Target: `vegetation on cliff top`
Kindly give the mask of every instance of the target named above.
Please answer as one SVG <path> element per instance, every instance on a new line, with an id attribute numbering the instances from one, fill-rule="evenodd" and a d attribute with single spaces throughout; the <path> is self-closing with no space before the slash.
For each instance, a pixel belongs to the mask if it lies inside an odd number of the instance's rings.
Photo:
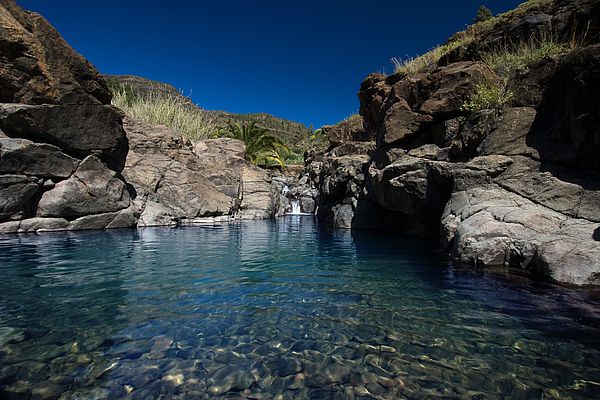
<path id="1" fill-rule="evenodd" d="M 277 153 L 278 160 L 270 160 L 276 163 L 299 164 L 303 163 L 303 155 L 306 149 L 310 145 L 313 130 L 299 123 L 275 117 L 266 113 L 242 114 L 234 114 L 221 111 L 203 109 L 192 102 L 190 98 L 182 94 L 170 85 L 134 76 L 107 76 L 106 79 L 113 94 L 113 104 L 123 110 L 128 116 L 154 124 L 166 125 L 192 140 L 222 136 L 233 126 L 251 126 L 275 138 L 286 149 Z"/>
<path id="2" fill-rule="evenodd" d="M 153 96 L 163 98 L 175 98 L 184 111 L 193 110 L 205 115 L 214 125 L 214 135 L 218 135 L 219 131 L 227 128 L 229 123 L 248 123 L 255 122 L 261 127 L 267 129 L 270 133 L 283 141 L 286 145 L 291 146 L 301 145 L 306 142 L 312 133 L 312 129 L 307 127 L 300 123 L 280 118 L 264 113 L 236 114 L 218 110 L 206 110 L 193 103 L 191 99 L 183 94 L 171 85 L 135 76 L 123 75 L 105 76 L 113 93 L 124 90 L 130 92 L 131 97 L 140 97 L 145 98 Z"/>
<path id="3" fill-rule="evenodd" d="M 124 111 L 129 117 L 147 122 L 151 124 L 164 125 L 175 130 L 185 137 L 194 140 L 216 137 L 218 127 L 210 115 L 192 107 L 187 103 L 176 97 L 166 95 L 160 91 L 147 93 L 142 96 L 135 92 L 130 86 L 118 86 L 111 82 L 110 86 L 113 93 L 112 104 Z"/>
<path id="4" fill-rule="evenodd" d="M 552 6 L 554 0 L 530 0 L 521 4 L 513 10 L 481 20 L 469 26 L 464 30 L 453 35 L 445 44 L 435 47 L 425 54 L 416 57 L 398 58 L 392 58 L 392 62 L 396 73 L 404 73 L 411 76 L 435 67 L 444 56 L 461 47 L 467 46 L 493 31 L 498 26 L 507 24 L 514 19 L 525 14 L 535 11 L 542 11 L 547 9 Z"/>

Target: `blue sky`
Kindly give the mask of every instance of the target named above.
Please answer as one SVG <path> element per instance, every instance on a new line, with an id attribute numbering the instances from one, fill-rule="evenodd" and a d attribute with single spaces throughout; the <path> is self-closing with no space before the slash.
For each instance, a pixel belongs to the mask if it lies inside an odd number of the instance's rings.
<path id="1" fill-rule="evenodd" d="M 73 47 L 95 65 L 104 74 L 133 74 L 173 84 L 205 109 L 218 109 L 238 113 L 265 112 L 316 127 L 338 121 L 356 112 L 359 106 L 356 93 L 363 78 L 371 72 L 392 72 L 390 58 L 412 56 L 422 53 L 446 40 L 448 36 L 471 22 L 479 5 L 484 4 L 497 13 L 513 8 L 522 1 L 515 0 L 392 1 L 316 1 L 312 0 L 276 1 L 236 1 L 148 0 L 144 1 L 110 0 L 16 0 L 19 5 L 43 14 Z"/>

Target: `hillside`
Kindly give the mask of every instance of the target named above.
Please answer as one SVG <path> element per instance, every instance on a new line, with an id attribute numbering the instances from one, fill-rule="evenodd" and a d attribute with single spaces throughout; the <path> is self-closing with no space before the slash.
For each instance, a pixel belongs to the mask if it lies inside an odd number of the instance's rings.
<path id="1" fill-rule="evenodd" d="M 276 117 L 266 113 L 237 114 L 219 110 L 206 110 L 197 105 L 188 97 L 171 85 L 137 76 L 129 75 L 103 75 L 113 91 L 120 89 L 130 91 L 132 95 L 146 96 L 153 95 L 165 96 L 176 99 L 184 104 L 189 104 L 190 108 L 199 112 L 205 115 L 215 124 L 217 129 L 225 127 L 229 122 L 236 122 L 257 121 L 259 125 L 269 130 L 276 136 L 283 140 L 289 147 L 304 147 L 312 133 L 310 129 L 300 123 Z"/>

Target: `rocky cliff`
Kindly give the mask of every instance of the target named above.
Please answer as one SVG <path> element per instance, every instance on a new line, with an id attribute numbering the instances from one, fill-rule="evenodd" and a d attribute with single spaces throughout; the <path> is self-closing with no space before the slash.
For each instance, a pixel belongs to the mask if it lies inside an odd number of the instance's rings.
<path id="1" fill-rule="evenodd" d="M 331 145 L 328 152 L 307 154 L 306 173 L 318 194 L 319 218 L 340 227 L 397 230 L 411 233 L 440 236 L 442 244 L 457 262 L 489 267 L 497 266 L 514 268 L 557 281 L 578 284 L 600 284 L 600 101 L 600 50 L 598 35 L 600 28 L 600 2 L 585 0 L 528 2 L 516 10 L 474 27 L 450 40 L 432 62 L 431 54 L 417 60 L 424 65 L 401 65 L 393 75 L 372 74 L 364 80 L 358 93 L 362 125 L 327 127 Z M 561 50 L 526 61 L 507 73 L 490 61 L 490 55 L 508 54 L 515 59 L 516 44 L 534 38 L 542 46 L 554 46 Z M 491 104 L 476 102 L 494 95 L 496 89 L 502 100 Z"/>
<path id="2" fill-rule="evenodd" d="M 0 0 L 0 233 L 109 228 L 164 225 L 236 218 L 269 218 L 280 212 L 279 193 L 268 174 L 245 161 L 243 143 L 227 139 L 219 139 L 191 142 L 183 139 L 178 133 L 165 128 L 128 120 L 123 123 L 124 113 L 111 105 L 111 94 L 104 79 L 93 66 L 71 48 L 42 16 L 21 9 L 11 0 Z"/>

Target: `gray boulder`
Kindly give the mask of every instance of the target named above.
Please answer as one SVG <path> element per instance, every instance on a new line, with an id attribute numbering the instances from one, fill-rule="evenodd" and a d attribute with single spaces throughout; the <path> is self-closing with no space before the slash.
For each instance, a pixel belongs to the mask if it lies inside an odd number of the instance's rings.
<path id="1" fill-rule="evenodd" d="M 59 231 L 67 229 L 69 225 L 69 221 L 62 218 L 31 218 L 18 221 L 13 221 L 2 223 L 0 223 L 0 233 L 20 233 L 43 232 Z"/>
<path id="2" fill-rule="evenodd" d="M 38 205 L 37 216 L 42 217 L 59 217 L 71 219 L 88 215 L 113 212 L 127 208 L 130 204 L 130 197 L 124 182 L 116 176 L 115 172 L 109 169 L 96 156 L 90 156 L 82 161 L 72 177 L 56 184 L 54 188 L 44 193 Z"/>
<path id="3" fill-rule="evenodd" d="M 144 207 L 137 224 L 138 227 L 168 226 L 175 226 L 178 224 L 178 220 L 184 216 L 180 215 L 173 215 L 174 211 L 170 208 L 161 204 L 151 200 L 147 200 L 144 204 Z"/>
<path id="4" fill-rule="evenodd" d="M 537 275 L 557 281 L 576 284 L 600 284 L 600 242 L 593 239 L 599 224 L 584 220 L 571 218 L 530 201 L 518 195 L 493 186 L 470 189 L 454 193 L 445 210 L 442 220 L 443 243 L 450 247 L 455 258 L 462 263 L 486 266 L 500 266 L 523 269 Z"/>

